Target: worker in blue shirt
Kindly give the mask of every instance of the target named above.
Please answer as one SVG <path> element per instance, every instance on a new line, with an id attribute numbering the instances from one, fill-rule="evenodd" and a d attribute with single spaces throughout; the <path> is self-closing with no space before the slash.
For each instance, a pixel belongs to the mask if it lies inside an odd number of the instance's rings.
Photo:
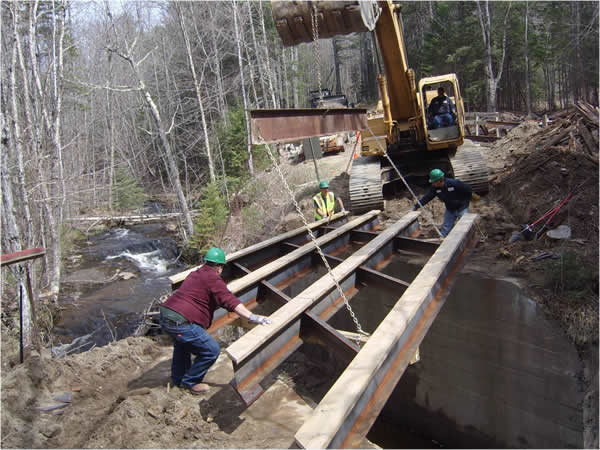
<path id="1" fill-rule="evenodd" d="M 413 210 L 417 210 L 419 205 L 424 206 L 436 196 L 445 204 L 446 209 L 442 226 L 441 231 L 442 236 L 447 236 L 457 220 L 468 212 L 469 205 L 472 195 L 472 190 L 471 186 L 457 179 L 445 178 L 444 172 L 439 169 L 434 169 L 430 172 L 429 179 L 432 186 L 428 193 L 424 196 L 414 205 Z"/>

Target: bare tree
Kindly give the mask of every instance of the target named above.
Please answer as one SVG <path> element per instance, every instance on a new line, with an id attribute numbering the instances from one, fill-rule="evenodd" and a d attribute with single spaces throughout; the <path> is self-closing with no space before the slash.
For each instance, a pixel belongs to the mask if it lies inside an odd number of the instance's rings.
<path id="1" fill-rule="evenodd" d="M 128 63 L 138 85 L 136 89 L 142 94 L 158 132 L 161 144 L 165 153 L 167 171 L 172 185 L 175 190 L 179 203 L 188 235 L 186 241 L 194 232 L 194 226 L 181 183 L 179 171 L 174 153 L 171 148 L 166 129 L 163 123 L 158 109 L 150 93 L 140 72 L 139 67 L 149 55 L 148 53 L 138 61 L 134 61 L 133 55 L 137 42 L 137 36 L 131 44 L 124 40 L 120 39 L 110 12 L 107 6 L 107 13 L 111 22 L 113 31 L 116 39 L 112 46 L 106 48 L 108 51 L 117 55 Z M 122 42 L 124 48 L 119 47 L 118 41 Z"/>
<path id="2" fill-rule="evenodd" d="M 264 16 L 262 4 L 263 0 L 259 0 L 259 18 L 261 23 L 262 31 L 263 43 L 263 47 L 265 54 L 264 60 L 267 78 L 269 83 L 269 87 L 273 108 L 278 108 L 279 106 L 276 99 L 273 78 L 273 76 L 270 65 L 270 61 L 267 38 Z"/>
<path id="3" fill-rule="evenodd" d="M 233 0 L 232 5 L 233 9 L 234 27 L 235 40 L 237 45 L 238 60 L 243 102 L 246 129 L 247 141 L 248 165 L 249 173 L 252 178 L 254 175 L 254 171 L 252 155 L 252 148 L 250 130 L 250 124 L 248 112 L 248 103 L 244 80 L 243 64 L 241 46 L 241 38 L 238 25 L 237 1 Z"/>
<path id="4" fill-rule="evenodd" d="M 190 42 L 184 16 L 179 3 L 175 1 L 175 7 L 178 15 L 179 23 L 185 43 L 189 68 L 192 76 L 196 95 L 200 111 L 205 143 L 205 145 L 208 161 L 210 178 L 213 183 L 216 179 L 214 165 L 208 133 L 208 128 L 201 91 L 201 86 L 204 76 L 204 70 L 202 70 L 200 81 L 198 78 L 196 71 Z"/>
<path id="5" fill-rule="evenodd" d="M 526 106 L 527 116 L 531 116 L 531 82 L 530 78 L 529 43 L 528 39 L 529 17 L 529 2 L 530 1 L 526 0 L 525 23 L 524 48 L 525 64 L 525 71 L 526 93 Z"/>
<path id="6" fill-rule="evenodd" d="M 481 27 L 485 52 L 485 60 L 484 67 L 486 78 L 488 105 L 488 111 L 495 111 L 497 108 L 497 88 L 502 76 L 503 69 L 506 52 L 507 21 L 511 7 L 511 2 L 509 2 L 505 14 L 503 28 L 502 51 L 502 55 L 496 71 L 494 71 L 493 64 L 492 30 L 489 0 L 485 0 L 482 8 L 481 0 L 477 0 L 477 14 Z"/>

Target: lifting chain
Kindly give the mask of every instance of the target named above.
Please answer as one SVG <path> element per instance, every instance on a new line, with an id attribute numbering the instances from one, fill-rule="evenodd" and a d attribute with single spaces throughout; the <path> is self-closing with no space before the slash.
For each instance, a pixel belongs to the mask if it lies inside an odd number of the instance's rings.
<path id="1" fill-rule="evenodd" d="M 316 69 L 318 86 L 319 100 L 323 99 L 322 98 L 321 74 L 320 70 L 321 66 L 321 56 L 319 39 L 318 30 L 318 12 L 317 8 L 316 3 L 312 3 L 311 14 L 312 27 L 313 35 L 313 47 L 315 56 L 316 64 Z"/>
<path id="2" fill-rule="evenodd" d="M 394 169 L 402 181 L 409 191 L 412 196 L 416 201 L 420 208 L 424 209 L 424 206 L 420 202 L 420 201 L 414 192 L 411 188 L 408 183 L 392 160 L 388 153 L 383 148 L 381 144 L 377 138 L 376 141 L 378 145 L 383 154 L 387 159 Z M 440 237 L 440 238 L 444 238 L 441 232 L 432 219 L 430 222 L 433 226 Z M 375 135 L 372 130 L 367 126 L 368 131 L 370 132 L 372 136 L 376 136 Z M 426 217 L 428 220 L 429 222 L 429 217 Z"/>
<path id="3" fill-rule="evenodd" d="M 268 154 L 288 194 L 292 201 L 297 212 L 301 218 L 308 233 L 329 274 L 335 285 L 355 325 L 358 334 L 360 334 L 368 336 L 369 334 L 363 330 L 356 316 L 351 307 L 347 298 L 338 281 L 335 277 L 329 264 L 321 248 L 317 243 L 317 239 L 309 225 L 307 220 L 302 211 L 280 167 L 273 154 L 269 144 L 265 144 Z M 357 336 L 355 342 L 360 348 L 360 336 Z"/>

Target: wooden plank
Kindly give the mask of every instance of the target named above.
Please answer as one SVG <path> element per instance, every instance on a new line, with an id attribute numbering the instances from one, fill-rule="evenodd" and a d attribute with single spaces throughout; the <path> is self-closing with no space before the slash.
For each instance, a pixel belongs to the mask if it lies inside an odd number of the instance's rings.
<path id="1" fill-rule="evenodd" d="M 33 248 L 9 254 L 1 255 L 0 258 L 0 266 L 10 265 L 13 264 L 40 257 L 45 254 L 45 248 Z"/>
<path id="2" fill-rule="evenodd" d="M 232 262 L 250 254 L 251 253 L 264 249 L 272 245 L 275 245 L 286 240 L 306 232 L 306 227 L 303 226 L 290 231 L 234 252 L 227 256 L 227 263 Z M 335 222 L 345 218 L 350 214 L 347 210 L 336 214 L 328 221 L 328 219 L 323 219 L 309 224 L 309 228 L 313 230 L 329 223 Z M 200 265 L 174 275 L 170 276 L 169 279 L 172 285 L 177 285 L 184 281 L 187 276 L 192 272 L 202 266 Z"/>
<path id="3" fill-rule="evenodd" d="M 295 435 L 295 444 L 301 448 L 346 448 L 358 446 L 361 438 L 366 435 L 404 371 L 443 304 L 468 252 L 475 242 L 474 224 L 477 214 L 465 214 L 461 219 L 375 331 L 365 345 L 325 396 L 308 420 Z"/>
<path id="4" fill-rule="evenodd" d="M 270 317 L 273 323 L 267 327 L 256 327 L 228 347 L 226 352 L 235 365 L 239 365 L 275 337 L 284 331 L 286 327 L 330 291 L 335 285 L 330 275 L 326 274 L 303 291 L 290 302 L 276 311 Z M 373 255 L 386 243 L 403 229 L 408 227 L 419 217 L 419 212 L 410 212 L 393 225 L 384 231 L 375 239 L 353 254 L 332 270 L 332 274 L 338 281 L 343 279 L 353 272 Z M 306 252 L 312 251 L 308 244 L 289 254 L 290 255 L 306 248 Z"/>
<path id="5" fill-rule="evenodd" d="M 592 136 L 587 127 L 581 120 L 577 124 L 577 128 L 579 132 L 582 137 L 587 148 L 589 154 L 593 156 L 598 152 L 598 148 L 595 144 L 593 140 Z"/>

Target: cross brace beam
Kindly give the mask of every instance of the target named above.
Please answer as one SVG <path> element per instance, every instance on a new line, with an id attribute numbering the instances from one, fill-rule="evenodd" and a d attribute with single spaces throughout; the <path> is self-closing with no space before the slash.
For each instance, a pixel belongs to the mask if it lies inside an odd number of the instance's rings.
<path id="1" fill-rule="evenodd" d="M 311 337 L 315 337 L 329 346 L 342 361 L 347 365 L 358 352 L 360 348 L 331 326 L 317 315 L 309 311 L 305 311 L 301 317 L 300 339 L 305 340 Z M 261 285 L 264 296 L 278 300 L 282 305 L 292 301 L 290 297 L 269 282 L 262 280 Z M 257 382 L 244 389 L 237 389 L 237 391 L 247 406 L 253 403 L 264 391 Z M 272 359 L 269 364 L 263 368 L 265 375 L 271 372 L 289 356 L 288 351 Z M 244 273 L 250 273 L 250 270 L 238 263 L 233 263 L 236 269 Z M 294 352 L 301 345 L 302 341 L 298 340 L 292 347 Z M 258 372 L 258 376 L 263 375 Z"/>

